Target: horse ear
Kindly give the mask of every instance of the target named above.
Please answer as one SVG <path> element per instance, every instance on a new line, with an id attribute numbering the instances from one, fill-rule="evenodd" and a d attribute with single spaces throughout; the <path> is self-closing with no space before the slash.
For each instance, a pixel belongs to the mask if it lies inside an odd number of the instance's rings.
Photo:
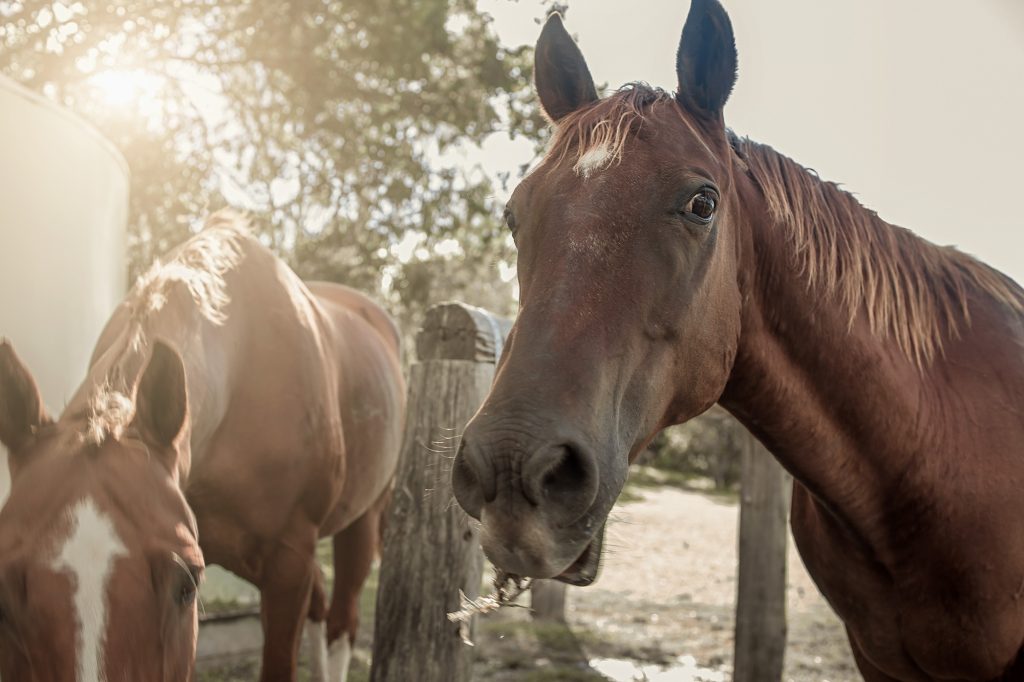
<path id="1" fill-rule="evenodd" d="M 593 80 L 581 51 L 566 30 L 560 15 L 556 12 L 549 16 L 543 28 L 535 49 L 534 81 L 544 112 L 554 122 L 585 105 L 597 101 L 598 97 Z"/>
<path id="2" fill-rule="evenodd" d="M 693 113 L 706 118 L 719 119 L 737 78 L 737 55 L 734 36 L 730 20 L 725 10 L 717 0 L 692 0 L 690 9 L 683 31 L 677 54 L 678 99 L 683 106 Z"/>
<path id="3" fill-rule="evenodd" d="M 24 447 L 33 436 L 37 429 L 50 421 L 43 406 L 41 396 L 34 378 L 19 358 L 8 341 L 2 340 L 0 344 L 0 441 L 13 453 Z"/>
<path id="4" fill-rule="evenodd" d="M 184 427 L 188 412 L 188 405 L 184 364 L 179 354 L 164 342 L 155 341 L 150 359 L 139 381 L 136 393 L 135 424 L 144 439 L 162 448 L 174 447 Z"/>

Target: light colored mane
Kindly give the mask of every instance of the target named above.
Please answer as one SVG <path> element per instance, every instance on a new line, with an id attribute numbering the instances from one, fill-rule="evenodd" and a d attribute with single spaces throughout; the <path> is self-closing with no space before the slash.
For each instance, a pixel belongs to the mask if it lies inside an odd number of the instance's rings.
<path id="1" fill-rule="evenodd" d="M 674 102 L 673 96 L 665 91 L 638 83 L 627 85 L 608 97 L 565 116 L 556 123 L 545 161 L 550 160 L 558 164 L 571 154 L 573 170 L 579 175 L 587 179 L 592 173 L 621 161 L 624 147 L 631 134 L 636 133 L 646 118 L 646 111 L 652 104 Z"/>
<path id="2" fill-rule="evenodd" d="M 872 333 L 881 338 L 889 338 L 919 367 L 927 366 L 943 349 L 943 340 L 957 337 L 970 324 L 969 293 L 982 292 L 1024 314 L 1024 293 L 1011 279 L 954 248 L 936 246 L 901 227 L 891 226 L 834 183 L 823 181 L 817 175 L 768 147 L 730 134 L 730 141 L 739 158 L 738 169 L 749 173 L 764 193 L 772 220 L 788 235 L 795 266 L 810 286 L 832 294 L 852 325 L 858 314 L 864 310 Z M 569 157 L 581 178 L 621 160 L 626 141 L 646 122 L 653 106 L 678 105 L 672 93 L 634 82 L 597 102 L 569 114 L 558 121 L 545 160 L 557 165 Z M 700 134 L 690 128 L 696 139 L 704 143 Z M 686 116 L 680 118 L 689 127 Z"/>
<path id="3" fill-rule="evenodd" d="M 239 237 L 249 234 L 248 220 L 243 216 L 227 209 L 215 213 L 208 219 L 202 231 L 185 243 L 173 258 L 165 264 L 158 261 L 138 279 L 129 297 L 133 320 L 141 327 L 149 315 L 162 309 L 166 303 L 172 284 L 179 283 L 184 286 L 200 314 L 214 325 L 221 325 L 227 320 L 224 309 L 230 301 L 223 276 L 237 265 L 241 257 L 238 241 Z"/>
<path id="4" fill-rule="evenodd" d="M 221 210 L 211 215 L 200 233 L 189 240 L 165 263 L 157 262 L 137 280 L 125 302 L 129 310 L 127 345 L 122 351 L 122 357 L 114 365 L 116 369 L 125 356 L 142 352 L 149 344 L 147 329 L 150 318 L 165 307 L 176 285 L 180 285 L 201 317 L 215 325 L 223 325 L 227 319 L 225 309 L 230 301 L 224 276 L 237 266 L 243 256 L 239 241 L 250 234 L 248 218 L 232 210 Z M 89 418 L 84 438 L 88 443 L 99 444 L 109 437 L 119 440 L 133 417 L 134 407 L 129 382 L 135 379 L 120 372 L 118 378 L 109 376 L 95 386 L 89 402 Z"/>
<path id="5" fill-rule="evenodd" d="M 935 245 L 900 227 L 890 225 L 861 205 L 854 196 L 765 145 L 733 137 L 733 145 L 764 194 L 772 220 L 789 236 L 795 266 L 811 287 L 831 293 L 849 318 L 851 327 L 857 315 L 864 310 L 872 333 L 882 338 L 890 338 L 919 368 L 927 365 L 942 351 L 945 338 L 957 338 L 970 321 L 969 299 L 971 292 L 982 292 L 1020 312 L 1024 312 L 1024 292 L 1006 276 L 954 248 Z"/>

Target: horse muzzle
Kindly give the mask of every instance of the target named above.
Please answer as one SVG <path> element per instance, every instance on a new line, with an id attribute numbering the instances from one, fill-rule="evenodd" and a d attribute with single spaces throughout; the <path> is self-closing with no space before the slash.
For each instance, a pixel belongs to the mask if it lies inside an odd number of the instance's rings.
<path id="1" fill-rule="evenodd" d="M 481 515 L 481 544 L 488 559 L 499 570 L 514 576 L 544 579 L 553 579 L 579 586 L 591 584 L 597 576 L 604 533 L 604 523 L 594 533 L 581 529 L 563 530 L 549 527 L 535 510 L 524 510 L 517 514 L 505 514 L 485 507 Z M 585 527 L 594 527 L 588 522 Z"/>
<path id="2" fill-rule="evenodd" d="M 583 587 L 592 584 L 596 579 L 599 571 L 606 525 L 603 523 L 598 531 L 574 563 L 559 575 L 555 576 L 556 580 L 575 586 Z"/>
<path id="3" fill-rule="evenodd" d="M 583 448 L 571 443 L 529 448 L 515 447 L 481 448 L 482 439 L 472 439 L 467 436 L 462 443 L 453 468 L 453 490 L 457 500 L 466 512 L 481 521 L 481 543 L 488 558 L 497 568 L 516 576 L 537 578 L 560 579 L 573 584 L 590 584 L 596 575 L 603 535 L 603 517 L 596 505 L 599 490 L 596 460 Z"/>

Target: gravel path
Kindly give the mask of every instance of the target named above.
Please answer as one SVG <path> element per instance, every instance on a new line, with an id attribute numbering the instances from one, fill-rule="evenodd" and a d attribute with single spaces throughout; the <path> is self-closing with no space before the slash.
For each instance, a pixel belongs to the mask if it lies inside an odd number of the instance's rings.
<path id="1" fill-rule="evenodd" d="M 622 652 L 642 661 L 668 662 L 691 656 L 700 666 L 727 674 L 731 671 L 733 616 L 735 598 L 738 508 L 735 502 L 672 488 L 644 489 L 641 500 L 617 506 L 608 529 L 607 552 L 599 580 L 591 587 L 571 590 L 569 613 L 570 623 L 591 629 L 600 639 L 625 645 Z M 846 682 L 860 679 L 855 670 L 842 626 L 814 586 L 790 540 L 788 568 L 788 610 L 789 630 L 785 678 L 794 682 Z M 671 679 L 692 680 L 681 672 Z"/>

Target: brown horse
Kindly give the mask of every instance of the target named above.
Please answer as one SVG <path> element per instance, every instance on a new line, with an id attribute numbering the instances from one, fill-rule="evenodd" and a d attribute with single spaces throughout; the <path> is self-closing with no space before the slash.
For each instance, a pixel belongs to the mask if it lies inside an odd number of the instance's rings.
<path id="1" fill-rule="evenodd" d="M 605 519 L 626 478 L 628 464 L 660 428 L 690 419 L 718 401 L 750 428 L 796 478 L 792 515 L 793 534 L 811 575 L 846 625 L 858 665 L 867 680 L 1024 680 L 1024 292 L 1004 275 L 951 248 L 940 248 L 883 221 L 846 193 L 767 147 L 734 137 L 725 127 L 722 110 L 736 78 L 736 55 L 730 20 L 715 0 L 693 0 L 677 57 L 677 95 L 635 84 L 599 100 L 585 61 L 556 15 L 547 22 L 536 48 L 535 80 L 541 102 L 555 128 L 550 152 L 513 193 L 505 214 L 518 246 L 521 307 L 490 395 L 467 429 L 452 475 L 458 501 L 482 523 L 482 543 L 495 565 L 511 573 L 587 584 L 595 578 Z M 956 171 L 937 197 L 959 212 L 980 198 L 975 185 L 957 186 Z"/>
<path id="2" fill-rule="evenodd" d="M 219 563 L 259 587 L 265 640 L 261 680 L 277 682 L 294 679 L 302 626 L 307 616 L 326 632 L 320 664 L 331 669 L 331 682 L 343 681 L 357 624 L 357 599 L 377 547 L 380 518 L 395 470 L 404 406 L 398 335 L 387 315 L 361 294 L 331 283 L 306 286 L 279 260 L 249 235 L 238 216 L 221 213 L 164 264 L 144 277 L 110 319 L 96 347 L 88 376 L 57 422 L 47 417 L 32 378 L 8 344 L 0 345 L 0 439 L 9 448 L 13 489 L 0 517 L 0 672 L 4 680 L 173 682 L 191 679 L 197 632 L 196 591 L 205 563 Z M 334 536 L 335 582 L 329 609 L 314 553 L 318 538 Z"/>

